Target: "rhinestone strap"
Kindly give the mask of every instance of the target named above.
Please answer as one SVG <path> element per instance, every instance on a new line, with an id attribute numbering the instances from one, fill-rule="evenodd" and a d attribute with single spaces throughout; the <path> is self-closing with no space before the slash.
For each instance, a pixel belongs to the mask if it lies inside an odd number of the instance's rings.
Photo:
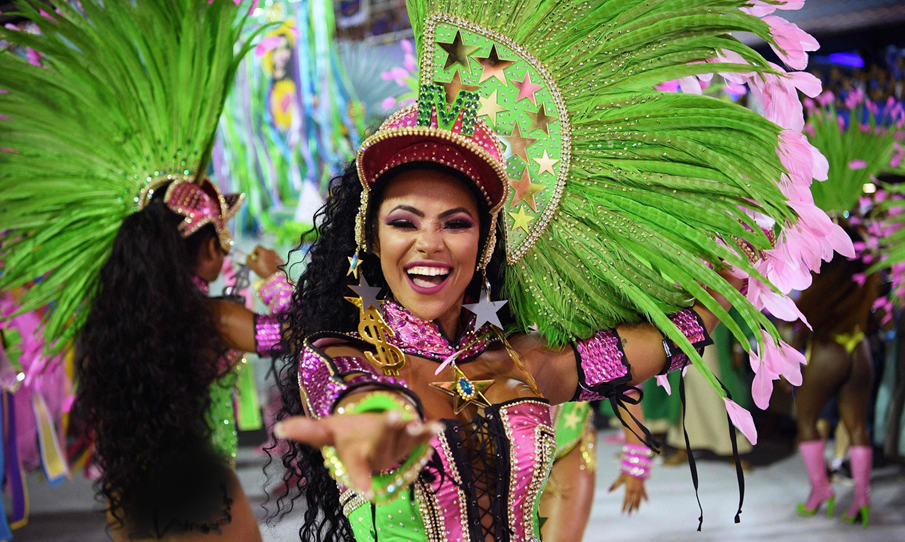
<path id="1" fill-rule="evenodd" d="M 261 357 L 274 357 L 279 355 L 281 339 L 281 325 L 277 315 L 273 314 L 255 314 L 254 318 L 255 326 L 255 351 Z"/>
<path id="2" fill-rule="evenodd" d="M 267 305 L 271 312 L 276 313 L 283 312 L 289 309 L 292 294 L 294 289 L 284 273 L 278 271 L 266 279 L 258 289 L 257 294 L 264 304 Z"/>
<path id="3" fill-rule="evenodd" d="M 630 369 L 621 345 L 620 339 L 615 330 L 605 330 L 597 333 L 588 339 L 578 341 L 574 344 L 579 380 L 574 400 L 583 401 L 589 401 L 612 397 L 624 391 L 625 386 L 631 379 Z"/>
<path id="4" fill-rule="evenodd" d="M 703 354 L 704 348 L 713 343 L 699 315 L 693 309 L 686 309 L 669 316 L 670 319 L 688 340 L 699 354 Z M 677 344 L 663 335 L 663 345 L 667 359 L 663 370 L 658 374 L 663 375 L 685 368 L 690 362 L 688 356 L 680 350 Z"/>
<path id="5" fill-rule="evenodd" d="M 341 357 L 331 358 L 317 351 L 307 343 L 299 361 L 299 385 L 308 414 L 316 418 L 321 418 L 332 414 L 336 404 L 347 394 L 364 387 L 390 389 L 406 394 L 420 409 L 420 401 L 408 388 L 404 380 L 400 378 L 375 374 L 373 367 L 363 359 L 355 357 Z"/>

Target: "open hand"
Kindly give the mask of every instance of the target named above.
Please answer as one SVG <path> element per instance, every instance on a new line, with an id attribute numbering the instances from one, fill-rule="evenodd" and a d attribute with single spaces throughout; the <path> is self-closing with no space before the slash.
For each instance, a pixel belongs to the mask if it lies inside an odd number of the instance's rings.
<path id="1" fill-rule="evenodd" d="M 633 511 L 640 510 L 641 500 L 648 501 L 648 497 L 646 493 L 645 484 L 643 480 L 622 473 L 608 491 L 613 492 L 621 485 L 625 485 L 625 493 L 622 511 L 630 516 Z"/>
<path id="2" fill-rule="evenodd" d="M 424 423 L 419 420 L 405 422 L 398 411 L 390 411 L 382 414 L 356 414 L 334 415 L 317 420 L 302 416 L 292 417 L 276 425 L 273 431 L 277 437 L 290 439 L 317 448 L 328 446 L 334 447 L 348 474 L 354 490 L 370 501 L 373 495 L 371 480 L 372 473 L 387 470 L 403 462 L 418 445 L 429 442 L 444 429 L 441 422 Z"/>

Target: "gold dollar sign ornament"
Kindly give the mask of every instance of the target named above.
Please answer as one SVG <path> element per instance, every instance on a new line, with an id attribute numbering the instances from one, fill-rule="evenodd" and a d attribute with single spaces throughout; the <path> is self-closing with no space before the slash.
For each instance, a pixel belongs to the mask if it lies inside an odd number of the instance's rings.
<path id="1" fill-rule="evenodd" d="M 399 348 L 388 342 L 387 338 L 395 335 L 394 331 L 387 325 L 376 308 L 372 305 L 361 314 L 358 331 L 363 340 L 374 347 L 375 352 L 368 351 L 364 353 L 369 362 L 382 369 L 386 376 L 399 376 L 399 369 L 405 364 L 405 355 Z"/>

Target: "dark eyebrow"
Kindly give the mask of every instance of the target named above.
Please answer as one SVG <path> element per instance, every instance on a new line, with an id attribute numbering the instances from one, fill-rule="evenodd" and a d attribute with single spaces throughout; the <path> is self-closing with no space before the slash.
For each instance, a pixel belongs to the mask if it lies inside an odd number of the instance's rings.
<path id="1" fill-rule="evenodd" d="M 467 209 L 463 207 L 456 207 L 458 208 L 451 209 L 444 212 L 439 215 L 439 218 L 445 218 L 452 215 L 457 213 L 462 212 L 466 214 L 471 218 L 473 218 L 471 212 Z"/>
<path id="2" fill-rule="evenodd" d="M 398 205 L 389 212 L 391 213 L 397 210 L 403 210 L 411 213 L 421 218 L 425 216 L 423 212 L 413 207 L 406 205 Z"/>

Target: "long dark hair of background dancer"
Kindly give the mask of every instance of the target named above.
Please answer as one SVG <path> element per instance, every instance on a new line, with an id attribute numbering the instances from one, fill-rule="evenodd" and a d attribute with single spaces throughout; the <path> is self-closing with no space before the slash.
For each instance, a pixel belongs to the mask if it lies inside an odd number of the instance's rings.
<path id="1" fill-rule="evenodd" d="M 217 234 L 210 224 L 184 240 L 176 229 L 183 218 L 169 210 L 161 201 L 154 201 L 141 211 L 126 217 L 113 243 L 111 255 L 101 269 L 87 320 L 77 339 L 76 364 L 78 387 L 72 420 L 95 438 L 94 455 L 101 473 L 95 484 L 99 502 L 106 500 L 109 511 L 118 522 L 136 532 L 167 529 L 170 513 L 184 514 L 183 504 L 206 498 L 222 493 L 219 482 L 214 488 L 204 487 L 212 470 L 222 468 L 224 462 L 210 451 L 210 430 L 204 417 L 210 404 L 209 386 L 221 375 L 216 360 L 225 349 L 205 297 L 191 280 L 201 246 Z M 215 503 L 223 512 L 223 496 Z M 154 525 L 154 513 L 163 524 Z"/>
<path id="2" fill-rule="evenodd" d="M 273 363 L 283 404 L 276 420 L 304 414 L 298 384 L 298 353 L 302 351 L 305 335 L 321 331 L 356 332 L 359 318 L 359 309 L 342 298 L 355 294 L 346 286 L 353 284 L 352 277 L 345 275 L 349 265 L 348 258 L 357 252 L 357 247 L 353 233 L 360 202 L 362 188 L 353 162 L 340 177 L 331 180 L 328 201 L 315 215 L 317 239 L 308 252 L 308 262 L 295 290 L 288 318 L 290 332 L 284 339 L 283 350 L 289 353 Z M 352 539 L 352 529 L 339 504 L 339 491 L 324 466 L 320 451 L 293 441 L 285 441 L 279 444 L 273 443 L 266 449 L 271 458 L 267 470 L 279 451 L 286 450 L 282 457 L 284 490 L 274 497 L 277 505 L 270 518 L 281 518 L 290 512 L 301 496 L 307 504 L 303 524 L 299 531 L 301 541 L 336 542 Z M 498 229 L 495 251 L 487 273 L 494 299 L 502 298 L 504 253 L 501 234 Z M 360 269 L 372 286 L 385 286 L 379 259 L 370 253 L 364 256 Z M 459 172 L 432 164 L 404 165 L 387 173 L 390 177 L 406 169 L 435 168 L 460 177 Z M 377 205 L 371 204 L 368 209 L 366 234 L 369 239 L 374 239 Z M 476 299 L 480 291 L 480 274 L 476 274 L 467 292 Z M 382 200 L 383 181 L 370 195 L 369 202 L 376 203 Z M 482 196 L 476 196 L 482 218 L 490 214 Z M 489 225 L 485 219 L 481 224 L 481 246 L 488 235 Z M 501 311 L 500 316 L 504 324 L 512 321 L 512 316 Z M 473 182 L 462 179 L 466 185 L 473 188 Z M 293 251 L 304 250 L 303 244 Z"/>

